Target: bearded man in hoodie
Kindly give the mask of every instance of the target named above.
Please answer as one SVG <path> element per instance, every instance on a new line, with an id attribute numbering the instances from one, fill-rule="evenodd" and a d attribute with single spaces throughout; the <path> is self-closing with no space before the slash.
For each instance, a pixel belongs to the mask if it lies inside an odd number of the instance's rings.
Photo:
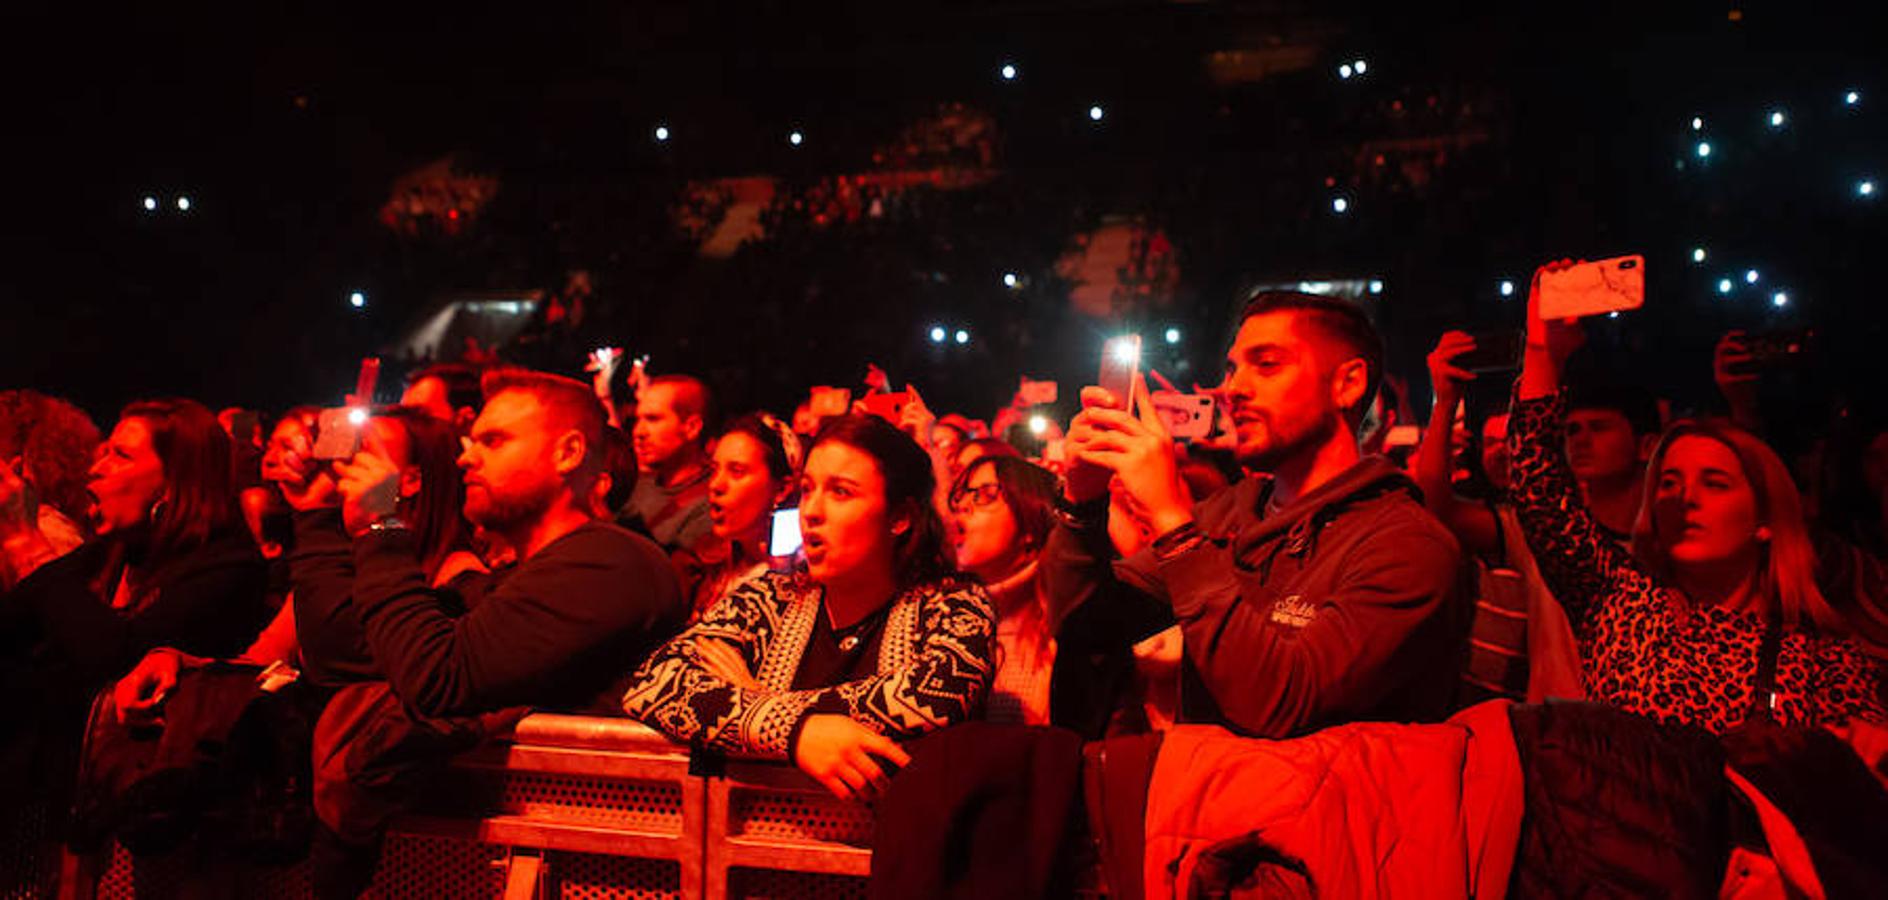
<path id="1" fill-rule="evenodd" d="M 1102 388 L 1088 387 L 1068 433 L 1064 507 L 1043 552 L 1043 581 L 1054 606 L 1067 611 L 1089 603 L 1109 604 L 1124 619 L 1144 620 L 1149 612 L 1171 615 L 1184 636 L 1179 721 L 1220 724 L 1252 737 L 1284 738 L 1355 720 L 1432 721 L 1447 716 L 1466 642 L 1473 578 L 1451 533 L 1424 509 L 1415 484 L 1386 458 L 1360 454 L 1357 431 L 1382 376 L 1382 341 L 1363 313 L 1343 300 L 1293 292 L 1265 292 L 1248 301 L 1227 357 L 1222 392 L 1236 431 L 1238 460 L 1249 476 L 1195 506 L 1178 477 L 1173 444 L 1150 405 L 1138 395 L 1134 410 Z M 1110 486 L 1127 494 L 1157 536 L 1149 548 L 1116 560 L 1105 528 Z"/>

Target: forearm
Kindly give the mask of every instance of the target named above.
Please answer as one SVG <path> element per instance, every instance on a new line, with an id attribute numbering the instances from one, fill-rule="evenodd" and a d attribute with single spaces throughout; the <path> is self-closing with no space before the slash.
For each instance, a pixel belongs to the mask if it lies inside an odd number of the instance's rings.
<path id="1" fill-rule="evenodd" d="M 1418 448 L 1414 477 L 1422 492 L 1426 506 L 1440 517 L 1454 501 L 1450 470 L 1455 449 L 1453 444 L 1454 416 L 1460 402 L 1454 395 L 1438 392 L 1436 401 Z"/>
<path id="2" fill-rule="evenodd" d="M 284 603 L 275 616 L 254 641 L 240 656 L 239 660 L 265 665 L 280 661 L 293 661 L 297 648 L 297 632 L 295 624 L 294 602 L 292 594 Z"/>
<path id="3" fill-rule="evenodd" d="M 429 715 L 447 715 L 467 710 L 474 695 L 453 620 L 430 589 L 414 557 L 411 533 L 399 530 L 366 533 L 354 542 L 355 581 L 353 601 L 358 621 L 378 668 L 404 703 Z"/>
<path id="4" fill-rule="evenodd" d="M 1560 365 L 1543 341 L 1539 343 L 1531 334 L 1523 352 L 1521 373 L 1517 385 L 1517 399 L 1530 400 L 1552 396 L 1559 391 L 1561 380 Z"/>
<path id="5" fill-rule="evenodd" d="M 1116 561 L 1116 552 L 1107 532 L 1108 503 L 1106 495 L 1076 507 L 1070 521 L 1058 522 L 1052 529 L 1039 558 L 1039 574 L 1052 625 L 1095 602 L 1111 606 L 1165 606 L 1165 600 L 1150 572 L 1148 561 L 1139 559 Z"/>

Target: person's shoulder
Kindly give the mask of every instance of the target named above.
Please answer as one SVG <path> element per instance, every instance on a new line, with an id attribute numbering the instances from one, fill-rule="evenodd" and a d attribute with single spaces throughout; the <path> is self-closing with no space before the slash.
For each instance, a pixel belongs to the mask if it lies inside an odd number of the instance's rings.
<path id="1" fill-rule="evenodd" d="M 990 615 L 994 616 L 994 604 L 984 586 L 975 580 L 958 575 L 947 575 L 912 589 L 911 593 L 922 605 L 939 605 L 947 607 L 971 607 Z"/>
<path id="2" fill-rule="evenodd" d="M 648 538 L 612 522 L 596 520 L 579 527 L 545 547 L 535 558 L 547 561 L 576 559 L 614 561 L 626 566 L 633 566 L 648 563 L 668 565 L 667 556 L 658 545 Z"/>
<path id="3" fill-rule="evenodd" d="M 1391 548 L 1400 548 L 1414 554 L 1444 554 L 1444 558 L 1452 560 L 1460 556 L 1460 543 L 1448 527 L 1411 495 L 1402 491 L 1391 491 L 1354 508 L 1348 516 L 1340 516 L 1339 521 L 1348 518 L 1350 527 L 1357 529 L 1366 544 Z"/>
<path id="4" fill-rule="evenodd" d="M 820 590 L 803 571 L 778 571 L 768 569 L 734 583 L 727 591 L 729 598 L 744 604 L 771 604 L 783 608 L 790 607 L 799 602 L 819 603 Z"/>
<path id="5" fill-rule="evenodd" d="M 1236 523 L 1242 514 L 1253 519 L 1257 518 L 1258 499 L 1266 485 L 1266 478 L 1248 476 L 1215 492 L 1196 504 L 1195 517 L 1204 528 L 1210 531 L 1219 529 L 1223 525 Z"/>

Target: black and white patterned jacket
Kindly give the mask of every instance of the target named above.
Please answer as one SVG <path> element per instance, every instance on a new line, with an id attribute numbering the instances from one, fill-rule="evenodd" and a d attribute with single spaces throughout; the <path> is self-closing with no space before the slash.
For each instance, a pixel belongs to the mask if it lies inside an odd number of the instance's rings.
<path id="1" fill-rule="evenodd" d="M 914 737 L 978 715 L 993 674 L 994 609 L 982 588 L 968 582 L 944 581 L 906 590 L 890 602 L 875 676 L 822 689 L 794 691 L 790 688 L 822 607 L 820 587 L 803 573 L 767 572 L 736 586 L 695 623 L 652 654 L 635 675 L 622 701 L 627 714 L 683 742 L 725 751 L 785 758 L 790 738 L 800 721 L 814 712 L 841 712 L 876 732 L 898 739 Z M 740 689 L 711 674 L 698 660 L 698 642 L 716 638 L 738 649 L 763 690 Z"/>

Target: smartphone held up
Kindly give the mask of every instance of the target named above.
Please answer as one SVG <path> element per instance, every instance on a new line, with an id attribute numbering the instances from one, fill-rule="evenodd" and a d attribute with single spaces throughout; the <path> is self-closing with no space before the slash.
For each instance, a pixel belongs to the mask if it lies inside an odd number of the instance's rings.
<path id="1" fill-rule="evenodd" d="M 316 438 L 312 451 L 312 458 L 323 461 L 347 460 L 360 450 L 362 430 L 367 423 L 377 387 L 380 365 L 379 358 L 367 357 L 362 360 L 354 392 L 347 396 L 345 405 L 322 410 L 318 416 Z"/>
<path id="2" fill-rule="evenodd" d="M 1124 335 L 1110 340 L 1105 344 L 1097 384 L 1109 392 L 1127 411 L 1134 408 L 1133 393 L 1141 359 L 1141 338 L 1137 335 Z"/>
<path id="3" fill-rule="evenodd" d="M 1542 319 L 1565 320 L 1636 309 L 1644 305 L 1645 295 L 1644 256 L 1635 254 L 1579 264 L 1559 269 L 1542 271 L 1539 276 L 1539 309 Z"/>

